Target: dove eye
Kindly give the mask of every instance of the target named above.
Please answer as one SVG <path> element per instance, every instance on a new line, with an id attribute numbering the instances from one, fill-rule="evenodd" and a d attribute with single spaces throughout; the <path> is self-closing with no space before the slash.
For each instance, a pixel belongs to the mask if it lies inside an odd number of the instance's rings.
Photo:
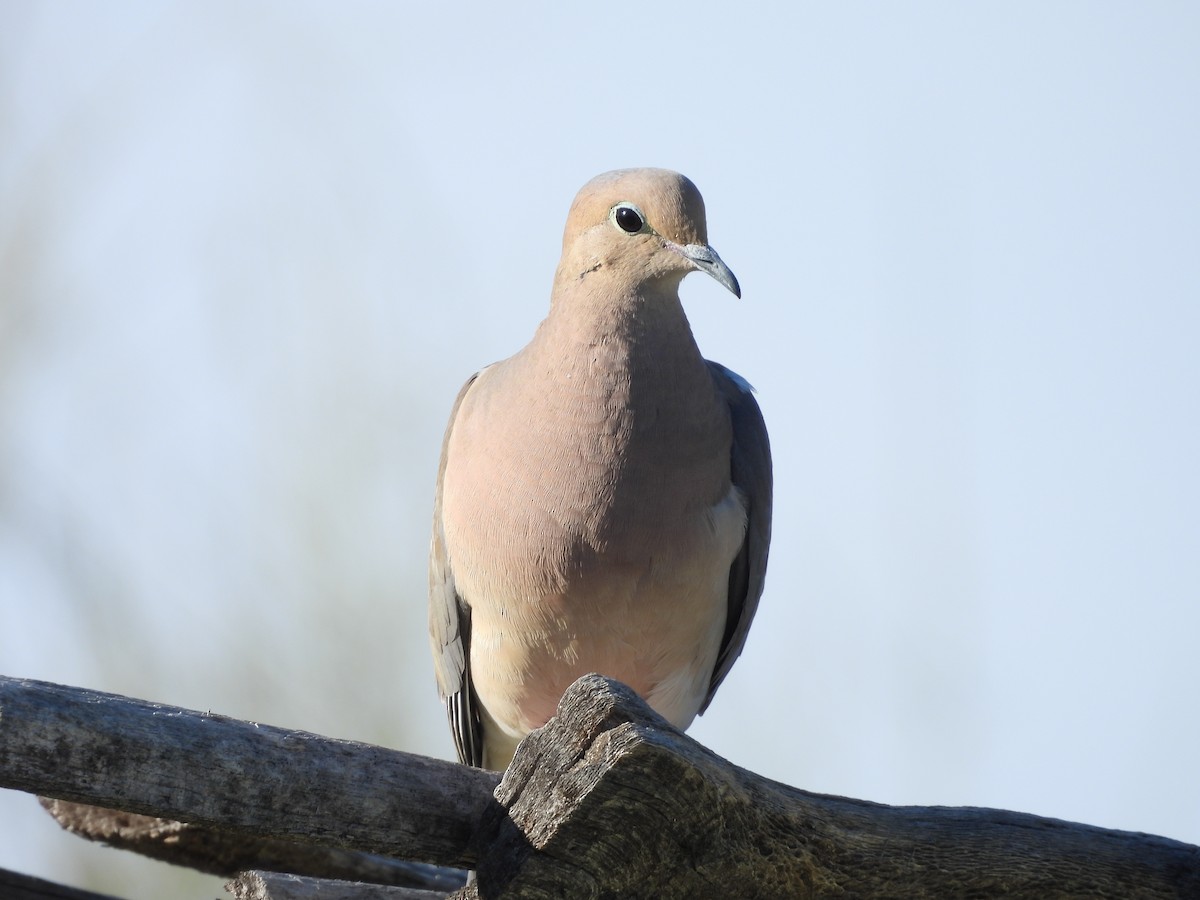
<path id="1" fill-rule="evenodd" d="M 617 227 L 629 234 L 636 234 L 646 229 L 644 217 L 639 209 L 631 203 L 623 202 L 613 207 L 610 213 L 610 217 Z"/>

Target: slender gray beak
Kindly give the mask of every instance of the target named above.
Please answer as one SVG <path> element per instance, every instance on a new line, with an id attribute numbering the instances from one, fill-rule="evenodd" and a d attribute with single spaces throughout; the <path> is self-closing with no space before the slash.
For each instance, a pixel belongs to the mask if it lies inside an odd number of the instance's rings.
<path id="1" fill-rule="evenodd" d="M 732 272 L 715 251 L 709 245 L 689 244 L 687 245 L 672 245 L 677 251 L 687 259 L 698 269 L 708 274 L 740 299 L 741 295 L 740 287 L 736 278 Z"/>

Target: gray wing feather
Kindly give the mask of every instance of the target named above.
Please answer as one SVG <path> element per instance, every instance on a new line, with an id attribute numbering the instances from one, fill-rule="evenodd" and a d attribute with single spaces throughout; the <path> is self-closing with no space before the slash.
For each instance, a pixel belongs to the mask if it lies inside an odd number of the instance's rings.
<path id="1" fill-rule="evenodd" d="M 749 385 L 744 379 L 717 363 L 708 361 L 715 385 L 729 404 L 733 436 L 731 455 L 731 480 L 741 493 L 747 506 L 747 524 L 744 542 L 730 569 L 728 611 L 725 631 L 708 691 L 701 712 L 706 709 L 743 648 L 763 590 L 771 531 L 773 478 L 769 441 L 763 417 Z"/>
<path id="2" fill-rule="evenodd" d="M 442 524 L 442 492 L 449 438 L 463 400 L 478 376 L 477 372 L 463 387 L 457 396 L 443 442 L 436 487 L 429 568 L 429 630 L 439 693 L 445 705 L 460 762 L 477 767 L 483 764 L 482 734 L 477 703 L 472 687 L 469 661 L 470 639 L 470 609 L 457 592 L 447 552 Z"/>

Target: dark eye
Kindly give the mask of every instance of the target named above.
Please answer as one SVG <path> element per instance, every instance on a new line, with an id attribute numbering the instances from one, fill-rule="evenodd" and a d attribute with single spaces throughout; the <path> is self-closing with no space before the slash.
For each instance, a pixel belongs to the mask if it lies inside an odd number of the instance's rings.
<path id="1" fill-rule="evenodd" d="M 636 234 L 644 228 L 644 220 L 638 210 L 631 205 L 623 204 L 613 208 L 613 218 L 618 227 L 630 234 Z"/>

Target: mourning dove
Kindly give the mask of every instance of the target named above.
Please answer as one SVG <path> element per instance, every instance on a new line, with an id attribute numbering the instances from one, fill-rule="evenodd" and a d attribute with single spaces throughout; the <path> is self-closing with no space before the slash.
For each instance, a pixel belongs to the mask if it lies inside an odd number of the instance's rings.
<path id="1" fill-rule="evenodd" d="M 747 382 L 700 355 L 678 295 L 679 282 L 693 269 L 706 272 L 740 298 L 737 279 L 707 242 L 704 202 L 691 180 L 662 169 L 629 169 L 602 174 L 582 187 L 569 212 L 548 315 L 524 350 L 473 375 L 457 396 L 442 448 L 431 542 L 429 623 L 437 678 L 461 762 L 499 771 L 507 766 L 521 738 L 550 719 L 564 690 L 579 676 L 593 671 L 629 684 L 663 717 L 682 730 L 705 709 L 742 649 L 763 588 L 771 523 L 772 466 L 765 424 Z"/>

